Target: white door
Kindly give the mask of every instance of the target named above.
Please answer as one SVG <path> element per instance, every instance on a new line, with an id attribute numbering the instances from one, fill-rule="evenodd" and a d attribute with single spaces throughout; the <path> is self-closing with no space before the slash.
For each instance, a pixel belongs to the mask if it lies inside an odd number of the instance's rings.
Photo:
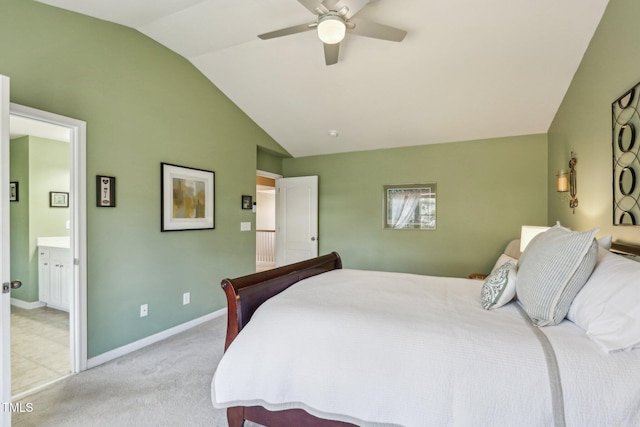
<path id="1" fill-rule="evenodd" d="M 3 290 L 0 299 L 0 327 L 1 331 L 0 348 L 0 376 L 2 384 L 0 394 L 0 427 L 9 427 L 11 423 L 11 414 L 9 406 L 11 401 L 10 325 L 10 292 L 5 292 L 5 285 L 10 283 L 10 268 L 9 211 L 9 111 L 10 107 L 9 98 L 9 78 L 0 75 L 0 233 L 1 237 L 0 250 L 0 273 Z"/>
<path id="2" fill-rule="evenodd" d="M 306 177 L 282 178 L 276 180 L 276 266 L 286 265 L 318 256 L 318 176 L 308 176 Z"/>

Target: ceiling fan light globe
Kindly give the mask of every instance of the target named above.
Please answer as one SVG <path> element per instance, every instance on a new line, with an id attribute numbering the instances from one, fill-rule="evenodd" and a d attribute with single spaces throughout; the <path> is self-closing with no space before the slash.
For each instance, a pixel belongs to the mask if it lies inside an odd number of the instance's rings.
<path id="1" fill-rule="evenodd" d="M 346 26 L 344 21 L 340 18 L 336 16 L 328 16 L 323 18 L 322 18 L 318 24 L 317 29 L 319 39 L 324 43 L 329 44 L 335 44 L 339 43 L 344 39 L 346 31 Z"/>

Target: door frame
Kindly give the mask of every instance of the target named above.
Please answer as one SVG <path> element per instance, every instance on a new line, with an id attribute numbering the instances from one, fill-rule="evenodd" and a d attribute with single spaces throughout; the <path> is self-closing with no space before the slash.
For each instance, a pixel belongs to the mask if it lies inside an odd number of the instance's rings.
<path id="1" fill-rule="evenodd" d="M 2 237 L 0 244 L 0 283 L 10 282 L 10 264 L 9 219 L 10 212 L 9 205 L 9 184 L 10 180 L 9 169 L 9 103 L 10 79 L 6 76 L 0 74 L 0 198 L 0 233 Z M 0 373 L 2 378 L 0 382 L 0 427 L 9 427 L 11 423 L 11 411 L 6 409 L 6 405 L 11 404 L 11 363 L 10 358 L 11 354 L 10 343 L 10 294 L 0 293 L 0 364 Z"/>
<path id="2" fill-rule="evenodd" d="M 275 180 L 283 178 L 283 175 L 262 170 L 256 169 L 256 176 L 274 179 Z M 275 218 L 277 218 L 277 203 L 274 203 L 274 209 L 273 213 Z M 274 237 L 274 266 L 275 264 L 275 255 L 277 251 L 277 246 L 275 242 L 275 235 Z M 257 210 L 256 211 L 256 237 L 257 235 Z M 258 191 L 256 187 L 256 203 L 257 201 Z M 256 247 L 255 252 L 257 256 L 257 244 Z M 256 210 L 261 208 L 256 205 Z M 258 267 L 256 260 L 256 271 Z M 275 189 L 275 183 L 274 185 L 274 191 Z M 257 188 L 257 183 L 256 186 Z"/>
<path id="3" fill-rule="evenodd" d="M 70 130 L 70 195 L 69 199 L 70 215 L 70 239 L 73 261 L 73 282 L 72 297 L 69 314 L 70 328 L 70 357 L 72 373 L 76 373 L 87 369 L 87 229 L 86 212 L 87 208 L 86 191 L 86 122 L 68 117 L 13 103 L 10 103 L 10 115 L 13 115 L 65 127 Z"/>

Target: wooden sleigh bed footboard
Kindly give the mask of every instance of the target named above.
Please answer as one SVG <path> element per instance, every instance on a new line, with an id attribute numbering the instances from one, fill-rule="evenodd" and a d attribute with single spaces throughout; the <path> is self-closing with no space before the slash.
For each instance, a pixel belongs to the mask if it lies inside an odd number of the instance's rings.
<path id="1" fill-rule="evenodd" d="M 326 255 L 277 268 L 233 279 L 223 279 L 221 285 L 226 295 L 228 307 L 228 320 L 225 347 L 225 351 L 243 328 L 250 320 L 253 314 L 262 303 L 303 279 L 333 270 L 342 268 L 340 256 L 335 252 Z M 246 419 L 270 427 L 274 426 L 341 427 L 353 426 L 351 424 L 318 418 L 300 409 L 295 409 L 279 411 L 271 411 L 259 406 L 250 407 L 233 407 L 226 410 L 229 427 L 241 427 Z"/>
<path id="2" fill-rule="evenodd" d="M 223 279 L 221 285 L 226 295 L 228 308 L 228 323 L 225 346 L 225 351 L 241 330 L 249 321 L 256 310 L 262 303 L 303 279 L 333 270 L 342 268 L 341 260 L 336 251 L 326 255 L 273 269 L 232 279 Z"/>

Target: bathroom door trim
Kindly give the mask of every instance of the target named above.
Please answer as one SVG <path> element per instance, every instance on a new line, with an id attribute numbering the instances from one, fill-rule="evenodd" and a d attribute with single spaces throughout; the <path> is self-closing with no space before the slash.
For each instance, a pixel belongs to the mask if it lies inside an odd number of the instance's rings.
<path id="1" fill-rule="evenodd" d="M 73 257 L 73 282 L 72 299 L 70 307 L 70 334 L 71 368 L 72 372 L 76 373 L 87 369 L 87 226 L 86 215 L 87 211 L 86 188 L 86 122 L 33 108 L 11 103 L 10 108 L 10 114 L 66 127 L 70 130 L 70 238 Z"/>

